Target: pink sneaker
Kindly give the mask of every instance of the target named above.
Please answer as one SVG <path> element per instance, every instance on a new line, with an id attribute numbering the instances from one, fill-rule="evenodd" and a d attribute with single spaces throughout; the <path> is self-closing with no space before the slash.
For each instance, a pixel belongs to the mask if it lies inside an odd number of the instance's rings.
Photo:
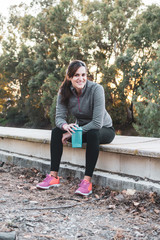
<path id="1" fill-rule="evenodd" d="M 84 179 L 80 181 L 82 182 L 79 184 L 79 188 L 75 191 L 76 194 L 80 194 L 81 195 L 86 196 L 92 193 L 92 183 L 91 183 L 88 181 Z"/>
<path id="2" fill-rule="evenodd" d="M 49 189 L 51 187 L 57 187 L 61 184 L 60 183 L 59 177 L 56 178 L 51 176 L 47 174 L 45 179 L 43 180 L 44 181 L 36 185 L 37 188 L 44 189 Z"/>

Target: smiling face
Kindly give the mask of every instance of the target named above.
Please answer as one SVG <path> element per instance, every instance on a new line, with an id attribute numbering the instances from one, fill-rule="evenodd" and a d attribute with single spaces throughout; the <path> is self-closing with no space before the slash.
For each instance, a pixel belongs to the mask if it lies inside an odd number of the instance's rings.
<path id="1" fill-rule="evenodd" d="M 80 66 L 82 67 L 79 67 L 77 71 L 75 73 L 73 77 L 69 78 L 69 79 L 72 83 L 72 85 L 75 89 L 77 91 L 78 95 L 82 93 L 81 92 L 85 85 L 87 80 L 87 75 L 86 68 L 84 66 Z"/>

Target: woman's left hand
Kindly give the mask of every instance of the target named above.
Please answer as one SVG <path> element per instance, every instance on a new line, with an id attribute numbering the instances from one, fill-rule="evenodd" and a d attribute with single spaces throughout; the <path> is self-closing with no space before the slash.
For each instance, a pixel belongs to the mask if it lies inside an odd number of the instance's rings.
<path id="1" fill-rule="evenodd" d="M 63 134 L 62 138 L 62 142 L 63 144 L 67 144 L 67 141 L 70 137 L 71 139 L 71 134 L 67 132 Z"/>

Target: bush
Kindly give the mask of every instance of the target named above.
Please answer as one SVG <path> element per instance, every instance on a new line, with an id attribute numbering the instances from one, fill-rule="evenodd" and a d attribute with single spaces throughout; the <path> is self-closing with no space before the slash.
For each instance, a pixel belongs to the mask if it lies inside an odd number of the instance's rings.
<path id="1" fill-rule="evenodd" d="M 28 121 L 28 117 L 21 111 L 19 111 L 18 107 L 10 107 L 7 111 L 6 115 L 6 119 L 7 119 L 10 126 L 22 126 Z"/>

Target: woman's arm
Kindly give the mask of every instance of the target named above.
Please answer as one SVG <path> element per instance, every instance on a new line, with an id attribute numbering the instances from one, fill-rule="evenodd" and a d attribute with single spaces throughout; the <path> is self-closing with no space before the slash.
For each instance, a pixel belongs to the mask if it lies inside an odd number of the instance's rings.
<path id="1" fill-rule="evenodd" d="M 92 129 L 98 129 L 102 128 L 103 124 L 103 119 L 105 111 L 105 97 L 104 90 L 102 86 L 98 84 L 95 90 L 94 89 L 93 100 L 93 112 L 92 121 L 87 124 L 83 126 L 82 127 L 83 132 L 86 132 Z"/>
<path id="2" fill-rule="evenodd" d="M 56 126 L 60 128 L 61 129 L 63 129 L 63 125 L 68 123 L 66 122 L 68 111 L 67 106 L 65 106 L 65 105 L 61 103 L 61 96 L 59 92 L 57 97 L 56 112 L 56 116 L 55 120 Z"/>
<path id="3" fill-rule="evenodd" d="M 73 132 L 74 134 L 74 128 L 75 130 L 77 125 L 76 123 L 72 123 L 68 124 L 66 121 L 67 116 L 68 112 L 68 109 L 66 105 L 65 107 L 65 105 L 61 103 L 61 96 L 59 93 L 57 99 L 56 112 L 56 126 L 60 128 L 61 129 L 65 130 L 66 132 L 70 133 L 70 137 L 71 136 Z"/>

